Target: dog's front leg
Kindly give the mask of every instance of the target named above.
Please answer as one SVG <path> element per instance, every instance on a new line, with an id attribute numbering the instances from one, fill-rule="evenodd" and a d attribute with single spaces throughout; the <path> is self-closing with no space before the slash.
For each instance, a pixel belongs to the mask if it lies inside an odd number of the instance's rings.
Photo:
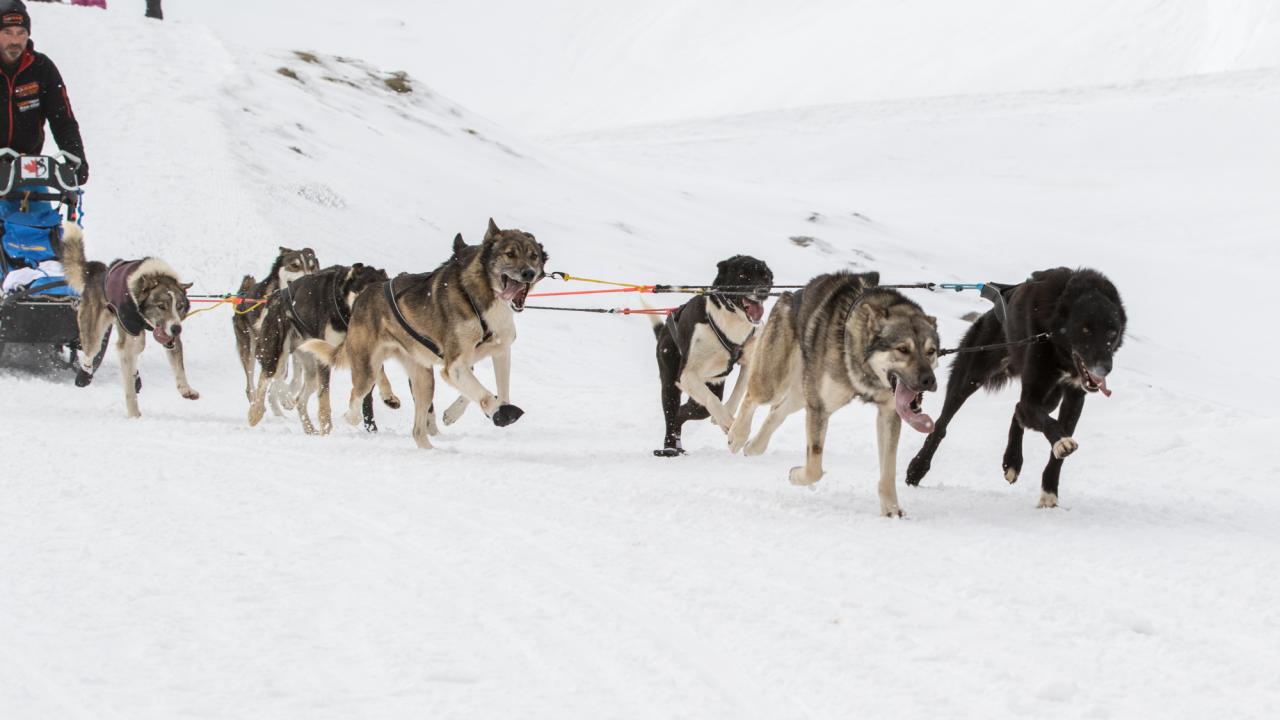
<path id="1" fill-rule="evenodd" d="M 199 393 L 189 385 L 185 370 L 183 352 L 183 346 L 181 337 L 174 337 L 172 347 L 167 350 L 170 366 L 176 381 L 177 388 L 182 397 L 191 400 L 199 399 Z"/>
<path id="2" fill-rule="evenodd" d="M 501 405 L 510 404 L 511 345 L 505 345 L 499 350 L 491 355 L 494 371 L 498 398 Z"/>
<path id="3" fill-rule="evenodd" d="M 141 335 L 132 337 L 121 331 L 117 347 L 120 363 L 126 408 L 127 417 L 136 418 L 141 416 L 137 400 L 137 357 L 145 346 L 145 338 Z"/>
<path id="4" fill-rule="evenodd" d="M 707 385 L 706 381 L 687 368 L 680 378 L 678 387 L 692 399 L 701 405 L 709 412 L 714 423 L 727 433 L 733 424 L 733 419 L 732 415 Z"/>
<path id="5" fill-rule="evenodd" d="M 456 361 L 446 367 L 444 373 L 445 379 L 469 400 L 478 404 L 483 412 L 492 419 L 495 425 L 502 427 L 515 422 L 524 412 L 517 407 L 509 404 L 502 404 L 497 396 L 489 392 L 476 377 L 469 359 Z"/>
<path id="6" fill-rule="evenodd" d="M 881 516 L 902 517 L 903 512 L 899 504 L 896 489 L 896 456 L 901 430 L 902 422 L 894 403 L 878 405 L 877 430 L 877 439 L 879 454 L 880 475 L 878 490 Z"/>
<path id="7" fill-rule="evenodd" d="M 1073 434 L 1083 409 L 1086 393 L 1078 388 L 1067 388 L 1060 407 L 1058 421 L 1067 437 Z M 1042 474 L 1042 493 L 1038 508 L 1057 508 L 1060 471 L 1064 460 L 1055 453 L 1049 460 Z"/>
<path id="8" fill-rule="evenodd" d="M 377 382 L 380 395 L 385 405 L 393 409 L 398 409 L 401 405 L 401 401 L 395 394 L 385 370 L 385 364 L 379 368 Z"/>
<path id="9" fill-rule="evenodd" d="M 737 413 L 728 433 L 728 446 L 731 453 L 737 453 L 746 445 L 749 438 L 754 415 L 759 405 L 754 398 L 748 396 L 745 402 Z M 738 386 L 735 386 L 735 394 Z M 739 386 L 742 384 L 740 379 Z"/>

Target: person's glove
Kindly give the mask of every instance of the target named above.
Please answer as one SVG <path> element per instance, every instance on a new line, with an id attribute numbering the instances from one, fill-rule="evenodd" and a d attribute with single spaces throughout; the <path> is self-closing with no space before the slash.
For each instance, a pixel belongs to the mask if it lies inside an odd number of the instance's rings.
<path id="1" fill-rule="evenodd" d="M 77 183 L 80 185 L 84 185 L 88 182 L 89 176 L 89 168 L 87 162 L 84 162 L 77 168 L 76 173 Z"/>

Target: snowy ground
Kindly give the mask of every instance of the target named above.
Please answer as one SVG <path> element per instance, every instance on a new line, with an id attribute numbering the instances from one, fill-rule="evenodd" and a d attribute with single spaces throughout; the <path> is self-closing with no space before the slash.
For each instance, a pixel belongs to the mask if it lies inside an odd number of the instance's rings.
<path id="1" fill-rule="evenodd" d="M 740 251 L 766 258 L 784 284 L 843 267 L 877 268 L 888 281 L 1012 280 L 1059 263 L 1096 266 L 1114 278 L 1129 307 L 1131 336 L 1118 357 L 1111 399 L 1090 398 L 1062 484 L 1062 509 L 1035 511 L 1043 442 L 1029 435 L 1024 481 L 1008 487 L 998 468 L 1014 391 L 973 399 L 953 428 L 922 488 L 901 490 L 906 520 L 876 518 L 873 411 L 850 407 L 833 421 L 827 477 L 811 492 L 784 480 L 802 454 L 802 422 L 791 419 L 762 458 L 731 457 L 711 424 L 686 429 L 686 459 L 651 458 L 662 436 L 651 336 L 645 320 L 530 311 L 521 316 L 512 394 L 528 415 L 502 430 L 472 412 L 427 453 L 412 447 L 409 411 L 379 408 L 379 436 L 340 426 L 330 438 L 304 437 L 294 419 L 271 418 L 250 429 L 226 310 L 191 319 L 185 339 L 196 403 L 179 398 L 156 347 L 143 356 L 142 420 L 125 420 L 113 355 L 89 390 L 12 373 L 0 377 L 6 465 L 0 487 L 0 718 L 765 717 L 1269 717 L 1280 700 L 1279 460 L 1263 450 L 1280 429 L 1269 315 L 1280 212 L 1280 61 L 1257 42 L 1280 26 L 1266 3 L 1136 3 L 1170 18 L 1147 42 L 1114 49 L 1121 17 L 1089 37 L 1086 7 L 1066 20 L 1095 60 L 1084 70 L 1001 74 L 997 49 L 919 100 L 872 92 L 818 107 L 771 76 L 723 108 L 764 111 L 723 117 L 654 90 L 650 124 L 625 128 L 581 98 L 615 66 L 623 79 L 603 97 L 623 102 L 630 65 L 586 40 L 601 22 L 634 22 L 629 11 L 560 9 L 530 32 L 551 57 L 526 67 L 506 28 L 484 61 L 536 74 L 542 97 L 567 97 L 526 133 L 516 109 L 534 107 L 531 92 L 500 113 L 480 91 L 474 111 L 436 90 L 477 82 L 468 55 L 427 75 L 378 53 L 406 53 L 407 28 L 456 25 L 459 38 L 485 36 L 482 9 L 386 2 L 347 51 L 326 23 L 305 46 L 283 3 L 255 13 L 251 32 L 188 1 L 171 3 L 172 23 L 149 23 L 115 0 L 111 12 L 35 7 L 36 40 L 66 75 L 94 165 L 86 240 L 92 258 L 160 253 L 207 293 L 231 290 L 244 273 L 263 274 L 277 245 L 312 245 L 324 263 L 366 261 L 397 271 L 434 268 L 457 230 L 476 241 L 488 217 L 535 232 L 564 272 L 642 282 L 710 282 L 716 260 Z M 918 296 L 954 343 L 980 301 L 967 295 Z M 852 22 L 812 9 L 779 30 L 781 55 L 819 21 Z M 687 39 L 671 34 L 662 74 L 692 62 Z M 956 26 L 967 59 L 1000 28 Z M 383 81 L 406 67 L 415 92 L 397 96 Z M 735 22 L 777 20 L 758 8 Z M 902 466 L 921 439 L 904 435 Z M 315 3 L 322 19 L 344 3 Z M 838 85 L 835 68 L 812 88 Z M 1125 64 L 1140 44 L 1148 62 Z"/>

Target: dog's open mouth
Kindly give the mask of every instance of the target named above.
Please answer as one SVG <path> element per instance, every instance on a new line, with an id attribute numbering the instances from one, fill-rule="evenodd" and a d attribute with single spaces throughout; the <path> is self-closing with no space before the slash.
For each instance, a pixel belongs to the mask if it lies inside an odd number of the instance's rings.
<path id="1" fill-rule="evenodd" d="M 1079 354 L 1073 352 L 1072 356 L 1075 363 L 1077 372 L 1081 378 L 1084 389 L 1088 392 L 1092 393 L 1100 391 L 1109 398 L 1113 393 L 1107 388 L 1105 377 L 1101 377 L 1092 373 L 1089 369 L 1087 364 Z"/>
<path id="2" fill-rule="evenodd" d="M 759 324 L 763 318 L 764 310 L 763 303 L 751 297 L 744 296 L 741 300 L 741 305 L 749 320 L 754 324 Z"/>
<path id="3" fill-rule="evenodd" d="M 510 277 L 504 276 L 504 284 L 500 296 L 503 300 L 508 301 L 514 311 L 519 312 L 523 310 L 529 292 L 532 286 L 530 283 L 526 283 L 520 282 Z"/>
<path id="4" fill-rule="evenodd" d="M 175 338 L 167 333 L 162 327 L 157 326 L 153 331 L 153 336 L 156 341 L 168 349 L 173 349 Z"/>
<path id="5" fill-rule="evenodd" d="M 915 430 L 927 434 L 934 430 L 934 422 L 932 418 L 923 412 L 924 393 L 912 389 L 896 375 L 891 373 L 889 377 L 890 385 L 894 392 L 896 410 L 900 417 Z"/>

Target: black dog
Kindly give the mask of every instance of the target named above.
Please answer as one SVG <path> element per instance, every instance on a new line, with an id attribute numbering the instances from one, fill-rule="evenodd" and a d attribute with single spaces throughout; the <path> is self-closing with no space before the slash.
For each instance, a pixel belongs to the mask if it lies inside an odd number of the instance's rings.
<path id="1" fill-rule="evenodd" d="M 1015 483 L 1023 465 L 1022 441 L 1025 428 L 1043 433 L 1052 447 L 1052 456 L 1043 472 L 1040 507 L 1056 507 L 1062 461 L 1079 447 L 1072 437 L 1087 394 L 1100 391 L 1109 396 L 1106 379 L 1112 368 L 1113 355 L 1123 341 L 1127 318 L 1117 289 L 1105 276 L 1093 270 L 1059 268 L 1035 272 L 1027 282 L 1002 290 L 1007 311 L 1000 305 L 979 318 L 965 335 L 959 354 L 951 369 L 944 406 L 933 430 L 907 469 L 906 483 L 917 486 L 930 469 L 932 458 L 953 416 L 979 387 L 995 390 L 1020 377 L 1023 389 L 1013 417 L 1003 461 L 1005 480 Z M 1004 343 L 1022 343 L 1015 346 L 968 352 L 964 349 Z M 1049 415 L 1061 403 L 1058 419 Z"/>
<path id="2" fill-rule="evenodd" d="M 720 262 L 714 284 L 717 289 L 732 288 L 724 294 L 700 295 L 690 300 L 662 321 L 652 315 L 657 343 L 656 354 L 660 372 L 661 396 L 666 428 L 663 449 L 654 451 L 655 456 L 672 457 L 682 455 L 681 432 L 684 422 L 711 417 L 727 433 L 747 384 L 744 380 L 752 341 L 764 315 L 763 303 L 769 297 L 774 275 L 765 262 L 749 256 L 738 255 Z M 727 404 L 721 404 L 725 379 L 739 363 L 743 369 Z M 680 405 L 682 391 L 690 398 Z"/>

